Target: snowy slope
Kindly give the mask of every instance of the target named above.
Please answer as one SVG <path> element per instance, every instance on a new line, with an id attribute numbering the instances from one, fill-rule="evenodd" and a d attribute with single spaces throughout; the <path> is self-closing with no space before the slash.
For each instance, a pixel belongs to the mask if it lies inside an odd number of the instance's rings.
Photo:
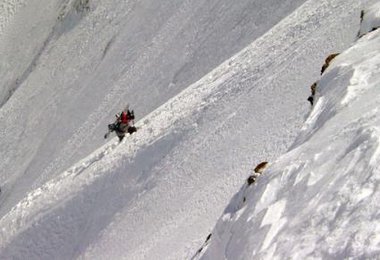
<path id="1" fill-rule="evenodd" d="M 254 162 L 264 159 L 273 159 L 286 150 L 293 141 L 309 109 L 305 99 L 309 92 L 308 86 L 317 78 L 322 60 L 328 53 L 347 47 L 357 33 L 360 7 L 364 2 L 336 0 L 332 1 L 308 1 L 298 9 L 245 49 L 138 122 L 141 129 L 118 146 L 112 141 L 65 170 L 57 171 L 77 156 L 68 160 L 59 156 L 51 171 L 55 175 L 48 178 L 43 177 L 30 188 L 27 184 L 34 178 L 22 178 L 3 199 L 0 238 L 0 258 L 17 258 L 42 259 L 83 257 L 89 259 L 97 258 L 154 259 L 189 259 L 199 246 L 234 191 L 239 186 Z M 19 89 L 3 107 L 2 111 L 11 110 L 11 104 L 19 102 L 23 92 Z M 70 141 L 63 151 L 75 154 L 71 149 L 77 147 L 79 155 L 86 149 Z M 88 92 L 75 96 L 74 102 L 67 99 L 77 91 L 72 90 L 62 102 L 78 103 Z M 81 104 L 96 108 L 96 113 L 108 103 L 93 103 Z M 91 127 L 98 120 L 92 113 L 84 124 Z M 47 157 L 51 152 L 42 145 L 38 148 Z M 81 140 L 85 126 L 73 140 Z M 122 87 L 116 83 L 115 94 Z M 37 148 L 27 139 L 31 149 Z M 112 95 L 107 97 L 110 103 L 114 94 L 111 90 Z M 156 101 L 164 103 L 164 97 Z M 150 93 L 151 89 L 139 93 Z M 15 196 L 11 201 L 7 196 Z M 31 171 L 38 176 L 40 172 Z M 24 196 L 28 189 L 32 190 Z"/>
<path id="2" fill-rule="evenodd" d="M 360 31 L 363 36 L 351 47 L 335 58 L 320 80 L 317 87 L 317 101 L 298 137 L 290 150 L 273 163 L 263 174 L 254 185 L 249 186 L 245 184 L 233 198 L 218 222 L 205 246 L 207 249 L 196 255 L 202 259 L 366 259 L 380 259 L 380 230 L 378 209 L 380 170 L 379 166 L 380 154 L 380 119 L 379 115 L 380 93 L 380 29 L 373 31 L 374 27 L 379 27 L 380 3 L 366 10 Z"/>
<path id="3" fill-rule="evenodd" d="M 254 1 L 244 0 L 236 4 L 228 0 L 163 1 L 149 0 L 93 0 L 88 2 L 83 0 L 7 0 L 1 6 L 1 15 L 0 60 L 0 185 L 2 189 L 0 216 L 4 215 L 30 191 L 37 188 L 104 144 L 103 136 L 107 125 L 127 102 L 134 107 L 138 120 L 151 112 L 260 36 L 301 4 L 304 0 L 271 1 L 263 0 Z M 270 14 L 272 19 L 263 19 Z"/>

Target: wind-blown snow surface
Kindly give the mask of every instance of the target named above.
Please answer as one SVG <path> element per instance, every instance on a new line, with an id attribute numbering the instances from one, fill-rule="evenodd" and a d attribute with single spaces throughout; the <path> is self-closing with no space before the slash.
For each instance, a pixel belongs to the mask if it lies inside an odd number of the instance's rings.
<path id="1" fill-rule="evenodd" d="M 160 67 L 156 62 L 165 60 L 166 49 L 172 62 L 177 51 L 175 42 L 183 35 L 171 38 L 173 45 L 168 46 L 165 36 L 173 36 L 172 27 L 184 17 L 174 15 L 151 45 L 143 45 L 141 52 L 128 53 L 137 59 L 133 64 L 112 63 L 125 47 L 125 37 L 100 37 L 101 42 L 97 42 L 92 30 L 80 22 L 93 24 L 96 32 L 100 28 L 87 12 L 78 22 L 84 31 L 74 28 L 58 37 L 53 34 L 37 58 L 39 65 L 27 71 L 29 75 L 0 110 L 0 118 L 6 127 L 1 140 L 7 149 L 2 151 L 2 180 L 6 185 L 1 199 L 0 240 L 0 258 L 18 258 L 39 259 L 68 258 L 183 259 L 190 258 L 212 226 L 230 197 L 246 176 L 254 161 L 274 158 L 285 151 L 293 141 L 310 106 L 304 101 L 309 93 L 308 86 L 316 79 L 323 59 L 330 52 L 340 50 L 351 42 L 359 29 L 359 10 L 364 1 L 330 1 L 307 2 L 242 51 L 178 95 L 166 102 L 176 91 L 168 93 L 166 87 L 178 84 L 153 79 L 164 79 L 169 69 L 150 71 Z M 142 128 L 119 145 L 113 140 L 77 163 L 77 158 L 90 150 L 101 141 L 89 142 L 101 138 L 100 129 L 129 95 L 124 93 L 129 93 L 143 115 L 155 110 L 137 123 Z M 194 14 L 203 9 L 186 3 L 182 7 Z M 180 85 L 197 78 L 191 72 Z M 69 48 L 78 45 L 80 55 Z M 208 56 L 194 55 L 203 59 L 201 63 L 206 62 Z M 123 88 L 130 79 L 135 85 Z M 102 24 L 107 33 L 113 27 Z M 73 45 L 67 46 L 61 42 L 65 39 Z M 32 121 L 47 116 L 47 121 Z M 157 91 L 147 87 L 152 84 L 157 87 Z M 51 103 L 34 103 L 44 99 Z M 116 19 L 121 29 L 125 24 Z M 53 117 L 62 115 L 61 122 Z M 21 120 L 23 128 L 16 127 Z M 211 41 L 208 50 L 215 46 Z M 93 56 L 82 53 L 99 53 Z M 61 53 L 73 55 L 68 58 Z M 128 46 L 135 46 L 132 40 Z M 103 15 L 106 20 L 111 16 Z"/>
<path id="2" fill-rule="evenodd" d="M 212 233 L 211 239 L 206 243 L 207 250 L 200 253 L 202 259 L 349 259 L 380 259 L 380 218 L 378 208 L 380 197 L 380 118 L 379 114 L 380 96 L 380 29 L 364 36 L 353 46 L 338 56 L 319 81 L 317 89 L 319 97 L 302 130 L 289 152 L 282 156 L 261 176 L 256 184 L 251 186 L 244 185 L 231 201 Z M 367 24 L 375 24 L 379 17 L 380 5 L 378 4 L 369 10 L 361 27 L 362 34 L 372 30 Z"/>
<path id="3" fill-rule="evenodd" d="M 228 0 L 191 0 L 183 1 L 129 0 L 93 0 L 86 4 L 85 0 L 6 0 L 0 7 L 1 14 L 0 58 L 0 182 L 3 192 L 1 200 L 0 217 L 6 213 L 30 191 L 37 188 L 104 144 L 103 136 L 107 125 L 127 102 L 134 108 L 139 119 L 151 112 L 260 36 L 300 5 L 304 0 L 271 1 L 265 0 L 245 0 L 234 3 Z"/>

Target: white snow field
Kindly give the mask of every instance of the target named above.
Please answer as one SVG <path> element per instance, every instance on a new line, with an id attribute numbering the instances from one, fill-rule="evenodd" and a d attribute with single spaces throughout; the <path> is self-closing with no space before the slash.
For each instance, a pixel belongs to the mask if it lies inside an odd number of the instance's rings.
<path id="1" fill-rule="evenodd" d="M 380 29 L 372 30 L 380 27 L 380 2 L 365 11 L 364 19 L 360 31 L 362 36 L 353 46 L 337 56 L 318 82 L 317 89 L 317 101 L 299 135 L 289 151 L 277 160 L 259 177 L 254 185 L 244 184 L 240 191 L 232 199 L 201 251 L 195 254 L 194 259 L 380 259 L 380 217 L 378 207 L 380 199 L 380 118 L 379 114 L 380 94 Z"/>
<path id="2" fill-rule="evenodd" d="M 151 112 L 260 36 L 303 2 L 298 0 L 276 2 L 264 0 L 257 1 L 243 0 L 236 4 L 228 0 L 157 1 L 153 0 L 132 1 L 38 0 L 24 1 L 8 0 L 1 4 L 2 30 L 0 37 L 0 108 L 0 184 L 3 189 L 3 195 L 1 199 L 0 217 L 6 213 L 30 191 L 40 187 L 43 183 L 56 176 L 105 143 L 103 136 L 109 123 L 114 120 L 114 115 L 129 103 L 140 119 Z M 270 13 L 272 19 L 266 19 Z"/>
<path id="3" fill-rule="evenodd" d="M 231 197 L 243 183 L 255 164 L 263 160 L 273 160 L 286 151 L 301 131 L 296 143 L 300 148 L 315 126 L 308 120 L 305 128 L 301 128 L 311 106 L 306 102 L 310 85 L 319 78 L 319 69 L 328 53 L 343 51 L 353 42 L 359 30 L 360 10 L 371 1 L 344 0 L 298 1 L 181 1 L 40 1 L 27 1 L 5 1 L 1 8 L 0 33 L 1 75 L 0 142 L 0 259 L 190 259 L 202 244 Z M 139 131 L 118 144 L 116 138 L 107 142 L 102 139 L 107 125 L 127 102 L 135 109 Z M 287 209 L 289 202 L 283 199 L 271 208 L 272 213 Z M 281 228 L 280 224 L 269 231 L 265 244 L 271 249 L 271 239 Z M 268 202 L 280 192 L 277 186 L 267 186 Z M 271 223 L 282 214 L 269 214 L 264 223 Z M 267 171 L 259 182 L 269 181 L 269 175 Z M 237 258 L 250 259 L 250 255 L 235 254 Z M 321 80 L 320 91 L 327 91 Z M 221 244 L 215 244 L 216 250 L 224 248 Z M 228 234 L 221 234 L 220 239 L 226 238 Z M 316 112 L 320 99 L 312 112 Z M 317 140 L 318 145 L 327 140 Z M 285 191 L 291 187 L 281 186 Z"/>

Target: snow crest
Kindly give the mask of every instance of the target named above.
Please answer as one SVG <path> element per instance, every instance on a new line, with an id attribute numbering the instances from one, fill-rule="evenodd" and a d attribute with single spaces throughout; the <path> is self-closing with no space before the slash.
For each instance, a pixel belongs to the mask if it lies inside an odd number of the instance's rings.
<path id="1" fill-rule="evenodd" d="M 380 199 L 380 152 L 380 118 L 379 114 L 380 94 L 380 57 L 379 53 L 380 39 L 379 29 L 370 32 L 363 36 L 350 48 L 340 54 L 338 59 L 333 62 L 318 83 L 317 90 L 320 95 L 293 148 L 281 157 L 266 170 L 255 185 L 251 187 L 244 186 L 230 203 L 229 208 L 239 205 L 244 211 L 239 218 L 227 218 L 223 215 L 214 229 L 208 247 L 200 259 L 305 259 L 344 259 L 348 258 L 363 259 L 377 259 L 380 253 L 379 218 L 377 203 Z M 365 14 L 362 28 L 376 24 L 380 6 L 377 4 Z M 244 191 L 244 204 L 241 196 Z"/>

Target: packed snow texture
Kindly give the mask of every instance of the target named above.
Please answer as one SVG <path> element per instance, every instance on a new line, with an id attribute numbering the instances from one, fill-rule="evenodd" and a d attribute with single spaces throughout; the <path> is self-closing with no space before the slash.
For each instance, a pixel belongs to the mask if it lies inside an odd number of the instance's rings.
<path id="1" fill-rule="evenodd" d="M 39 259 L 83 258 L 88 259 L 190 259 L 215 222 L 232 195 L 241 185 L 256 161 L 272 160 L 287 150 L 297 135 L 310 108 L 305 99 L 309 93 L 308 86 L 318 78 L 320 65 L 327 54 L 345 49 L 358 34 L 361 6 L 369 1 L 346 0 L 304 1 L 195 1 L 89 1 L 34 0 L 15 6 L 2 23 L 0 41 L 2 87 L 0 117 L 0 183 L 2 187 L 0 198 L 0 258 Z M 139 131 L 119 144 L 113 139 L 106 143 L 102 138 L 107 125 L 127 102 L 135 109 Z M 271 211 L 286 210 L 288 201 L 274 205 Z M 265 243 L 270 247 L 271 239 L 281 227 L 273 228 Z M 282 216 L 276 213 L 265 220 L 266 226 Z"/>
<path id="2" fill-rule="evenodd" d="M 319 81 L 317 87 L 317 101 L 291 149 L 277 160 L 259 177 L 254 185 L 245 184 L 233 198 L 212 232 L 211 237 L 202 250 L 195 255 L 194 259 L 359 259 L 378 259 L 380 255 L 380 230 L 378 206 L 380 199 L 380 118 L 379 114 L 380 94 L 380 30 L 373 31 L 373 25 L 378 23 L 378 16 L 373 14 L 380 14 L 380 5 L 376 4 L 366 11 L 361 29 L 362 37 L 351 47 L 335 58 Z"/>
<path id="3" fill-rule="evenodd" d="M 36 0 L 26 1 L 8 0 L 3 5 L 4 20 L 0 37 L 0 108 L 0 148 L 0 183 L 7 198 L 1 202 L 0 217 L 31 191 L 65 170 L 104 144 L 103 137 L 107 124 L 113 121 L 114 115 L 128 103 L 136 112 L 136 116 L 140 119 L 154 110 L 263 34 L 304 1 L 298 0 L 276 2 L 264 0 L 256 1 L 245 0 L 235 4 L 227 0 L 166 1 L 146 0 L 141 1 L 107 0 L 98 1 L 72 0 Z M 271 19 L 265 19 L 271 13 Z"/>

